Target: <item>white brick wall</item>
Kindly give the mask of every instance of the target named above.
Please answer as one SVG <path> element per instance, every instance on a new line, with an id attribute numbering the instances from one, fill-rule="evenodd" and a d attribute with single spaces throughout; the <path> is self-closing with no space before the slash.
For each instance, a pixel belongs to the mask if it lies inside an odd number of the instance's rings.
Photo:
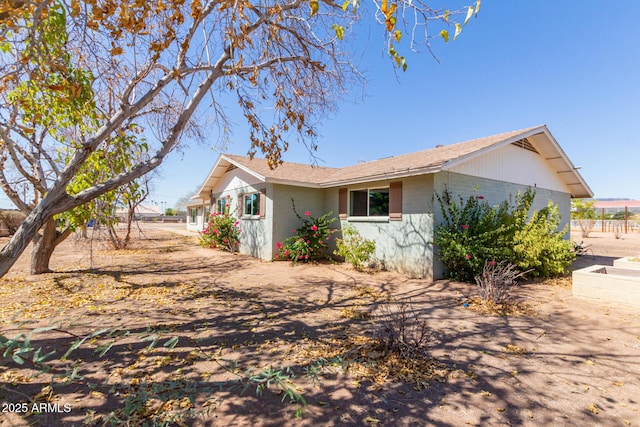
<path id="1" fill-rule="evenodd" d="M 451 172 L 440 172 L 435 175 L 434 189 L 441 195 L 445 188 L 457 199 L 460 194 L 464 200 L 476 190 L 475 194 L 482 197 L 491 205 L 496 205 L 507 199 L 512 204 L 515 200 L 517 193 L 526 191 L 529 187 L 525 185 L 515 184 Z M 562 218 L 560 228 L 570 221 L 570 194 L 537 187 L 533 189 L 536 193 L 532 207 L 533 210 L 539 210 L 546 207 L 550 199 L 557 205 Z M 444 278 L 444 267 L 437 257 L 437 247 L 436 250 L 436 260 L 434 264 L 434 278 Z M 434 207 L 435 224 L 442 222 L 442 217 L 437 200 Z M 569 232 L 565 237 L 569 239 Z"/>
<path id="2" fill-rule="evenodd" d="M 511 204 L 515 201 L 517 193 L 526 191 L 529 187 L 525 185 L 511 183 L 455 173 L 451 172 L 440 172 L 435 175 L 435 189 L 440 195 L 446 187 L 454 197 L 460 195 L 465 199 L 477 189 L 475 194 L 482 197 L 491 205 L 495 205 L 507 199 Z M 570 194 L 538 187 L 532 187 L 536 194 L 532 208 L 534 210 L 539 210 L 546 207 L 550 199 L 558 206 L 562 219 L 561 228 L 570 221 Z M 436 220 L 440 220 L 439 208 L 436 201 Z"/>

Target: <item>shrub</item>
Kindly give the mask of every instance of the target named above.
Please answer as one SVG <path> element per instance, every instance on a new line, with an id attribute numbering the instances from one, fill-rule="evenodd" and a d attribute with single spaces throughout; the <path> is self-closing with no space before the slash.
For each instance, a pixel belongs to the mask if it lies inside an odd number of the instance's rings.
<path id="1" fill-rule="evenodd" d="M 424 359 L 429 358 L 429 352 L 433 339 L 433 331 L 429 327 L 426 321 L 422 319 L 409 300 L 396 303 L 396 309 L 392 310 L 388 305 L 386 313 L 381 316 L 381 323 L 375 332 L 376 341 L 380 350 L 384 353 L 396 354 L 399 358 L 407 360 Z"/>
<path id="2" fill-rule="evenodd" d="M 476 284 L 478 285 L 479 295 L 482 300 L 490 302 L 494 304 L 506 304 L 511 297 L 511 290 L 517 283 L 517 279 L 524 274 L 519 272 L 516 265 L 506 261 L 497 262 L 492 260 L 485 262 L 481 275 L 475 277 Z"/>
<path id="3" fill-rule="evenodd" d="M 594 207 L 595 201 L 592 200 L 576 199 L 571 200 L 571 219 L 577 220 L 578 223 L 581 230 L 581 236 L 584 238 L 589 237 L 589 235 L 595 226 L 597 215 Z"/>
<path id="4" fill-rule="evenodd" d="M 205 247 L 218 248 L 234 252 L 239 244 L 240 229 L 238 220 L 234 217 L 230 215 L 228 209 L 223 213 L 217 212 L 211 214 L 208 223 L 200 234 L 200 244 Z"/>
<path id="5" fill-rule="evenodd" d="M 573 244 L 570 240 L 563 239 L 569 229 L 567 224 L 560 232 L 558 229 L 561 219 L 557 206 L 556 207 L 550 201 L 547 207 L 539 211 L 533 212 L 530 219 L 521 227 L 515 230 L 513 241 L 513 260 L 522 271 L 529 270 L 536 276 L 547 277 L 560 275 L 564 273 L 576 257 Z"/>
<path id="6" fill-rule="evenodd" d="M 337 250 L 333 251 L 335 255 L 343 257 L 345 261 L 351 263 L 356 270 L 361 270 L 370 261 L 371 257 L 375 251 L 375 242 L 371 240 L 363 238 L 356 228 L 350 225 L 346 225 L 342 230 L 343 239 L 336 239 Z"/>
<path id="7" fill-rule="evenodd" d="M 562 274 L 574 259 L 575 254 L 570 241 L 564 239 L 567 229 L 557 230 L 561 219 L 557 207 L 550 204 L 544 209 L 529 214 L 535 195 L 531 189 L 517 195 L 513 207 L 506 201 L 492 207 L 480 196 L 472 195 L 465 200 L 460 196 L 458 204 L 446 189 L 442 196 L 436 195 L 444 220 L 436 229 L 434 235 L 434 244 L 439 246 L 439 255 L 447 270 L 447 274 L 453 279 L 471 282 L 483 271 L 487 260 L 508 261 L 522 270 L 530 270 L 533 275 L 545 277 Z"/>
<path id="8" fill-rule="evenodd" d="M 302 225 L 296 229 L 292 230 L 293 235 L 282 242 L 277 242 L 278 254 L 280 258 L 288 259 L 295 263 L 299 261 L 306 262 L 320 258 L 327 257 L 327 242 L 331 233 L 335 231 L 330 229 L 329 225 L 337 219 L 331 217 L 332 212 L 328 213 L 316 218 L 311 215 L 311 211 L 304 212 L 304 218 L 298 214 L 293 199 L 292 200 L 293 210 L 297 217 L 302 221 Z"/>
<path id="9" fill-rule="evenodd" d="M 491 259 L 501 260 L 509 257 L 508 241 L 511 230 L 514 226 L 515 218 L 509 216 L 509 204 L 505 202 L 492 208 L 481 196 L 471 195 L 466 201 L 460 196 L 458 204 L 446 189 L 441 196 L 436 194 L 443 217 L 443 223 L 437 227 L 434 234 L 434 243 L 439 246 L 439 255 L 447 270 L 449 277 L 458 280 L 472 282 L 475 276 L 481 272 L 486 259 Z"/>

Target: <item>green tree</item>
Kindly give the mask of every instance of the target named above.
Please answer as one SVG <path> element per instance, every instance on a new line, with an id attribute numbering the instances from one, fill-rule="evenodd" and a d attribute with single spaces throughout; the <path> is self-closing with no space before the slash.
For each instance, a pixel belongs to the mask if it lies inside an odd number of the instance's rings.
<path id="1" fill-rule="evenodd" d="M 571 199 L 571 220 L 577 220 L 581 230 L 581 235 L 583 238 L 587 238 L 594 227 L 597 219 L 597 214 L 594 206 L 595 202 L 594 200 L 576 199 Z"/>
<path id="2" fill-rule="evenodd" d="M 104 113 L 100 111 L 92 85 L 94 81 L 93 74 L 72 63 L 73 57 L 68 51 L 69 38 L 66 32 L 67 16 L 64 6 L 54 2 L 39 24 L 40 38 L 24 44 L 23 51 L 32 58 L 24 67 L 29 76 L 15 82 L 6 88 L 7 109 L 14 124 L 0 127 L 3 152 L 0 184 L 7 195 L 25 215 L 30 215 L 51 190 L 77 152 L 86 136 L 96 130 Z M 92 152 L 67 184 L 66 193 L 73 196 L 94 185 L 122 172 L 144 156 L 146 144 L 133 123 L 127 128 L 109 137 Z M 132 189 L 138 186 L 135 180 L 118 189 L 105 193 L 97 200 L 93 200 L 47 218 L 39 233 L 34 234 L 30 269 L 32 274 L 48 272 L 50 259 L 56 247 L 75 230 L 85 225 L 89 220 L 112 210 L 105 209 L 105 204 L 117 194 L 132 197 Z"/>
<path id="3" fill-rule="evenodd" d="M 401 53 L 423 43 L 428 49 L 432 33 L 448 41 L 450 29 L 456 38 L 469 19 L 478 12 L 479 4 L 450 11 L 431 8 L 420 0 L 377 1 L 365 6 L 355 0 L 338 3 L 314 0 L 220 1 L 133 2 L 121 0 L 33 0 L 6 0 L 0 12 L 0 130 L 2 167 L 7 171 L 2 189 L 16 202 L 15 176 L 33 190 L 34 198 L 26 203 L 30 213 L 0 254 L 0 275 L 4 275 L 41 228 L 59 214 L 87 203 L 154 170 L 184 137 L 203 138 L 210 134 L 203 126 L 216 123 L 224 139 L 231 128 L 226 112 L 229 99 L 236 103 L 245 117 L 250 133 L 250 154 L 264 153 L 271 167 L 277 167 L 290 141 L 300 140 L 313 149 L 316 145 L 316 127 L 325 113 L 336 110 L 347 89 L 362 83 L 362 76 L 353 65 L 343 39 L 350 37 L 353 22 L 366 15 L 380 24 L 392 62 L 404 70 L 407 64 Z M 91 155 L 119 136 L 126 135 L 133 122 L 153 131 L 154 139 L 148 156 L 74 194 L 68 185 L 89 166 Z M 65 147 L 70 149 L 63 165 L 56 163 L 56 154 Z"/>

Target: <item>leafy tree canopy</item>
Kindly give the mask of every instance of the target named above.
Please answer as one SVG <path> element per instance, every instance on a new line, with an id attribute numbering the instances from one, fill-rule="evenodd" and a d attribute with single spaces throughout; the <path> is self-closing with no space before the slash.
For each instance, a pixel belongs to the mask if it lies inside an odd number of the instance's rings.
<path id="1" fill-rule="evenodd" d="M 30 214 L 0 255 L 0 275 L 4 274 L 40 229 L 53 216 L 85 204 L 140 177 L 159 166 L 167 154 L 178 147 L 182 139 L 206 139 L 212 134 L 210 127 L 216 125 L 221 136 L 227 135 L 232 127 L 227 112 L 230 99 L 239 107 L 250 132 L 249 155 L 264 154 L 272 168 L 278 165 L 291 140 L 303 142 L 313 150 L 316 146 L 317 126 L 323 116 L 336 109 L 347 90 L 362 83 L 362 77 L 352 63 L 348 47 L 356 19 L 371 19 L 379 24 L 391 62 L 404 71 L 408 63 L 402 54 L 423 45 L 429 51 L 431 39 L 454 40 L 471 17 L 479 11 L 480 1 L 460 8 L 434 9 L 423 1 L 403 0 L 362 3 L 358 1 L 282 0 L 253 1 L 249 0 L 151 0 L 1 0 L 0 5 L 0 156 L 3 174 L 0 184 L 11 199 Z M 116 169 L 84 179 L 94 162 L 117 165 Z M 19 186 L 33 190 L 33 198 L 29 200 Z M 136 131 L 152 137 L 145 141 L 135 137 Z M 134 150 L 125 148 L 134 137 Z"/>

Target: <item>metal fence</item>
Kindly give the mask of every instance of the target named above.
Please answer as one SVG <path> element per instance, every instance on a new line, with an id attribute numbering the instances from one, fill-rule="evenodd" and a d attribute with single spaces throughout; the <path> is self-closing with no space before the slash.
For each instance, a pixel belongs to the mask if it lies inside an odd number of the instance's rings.
<path id="1" fill-rule="evenodd" d="M 592 220 L 571 220 L 570 225 L 572 229 L 581 229 L 580 221 L 593 221 L 593 226 L 592 231 L 608 232 L 612 233 L 623 234 L 638 232 L 640 232 L 640 221 L 634 220 L 607 220 L 596 219 Z"/>

